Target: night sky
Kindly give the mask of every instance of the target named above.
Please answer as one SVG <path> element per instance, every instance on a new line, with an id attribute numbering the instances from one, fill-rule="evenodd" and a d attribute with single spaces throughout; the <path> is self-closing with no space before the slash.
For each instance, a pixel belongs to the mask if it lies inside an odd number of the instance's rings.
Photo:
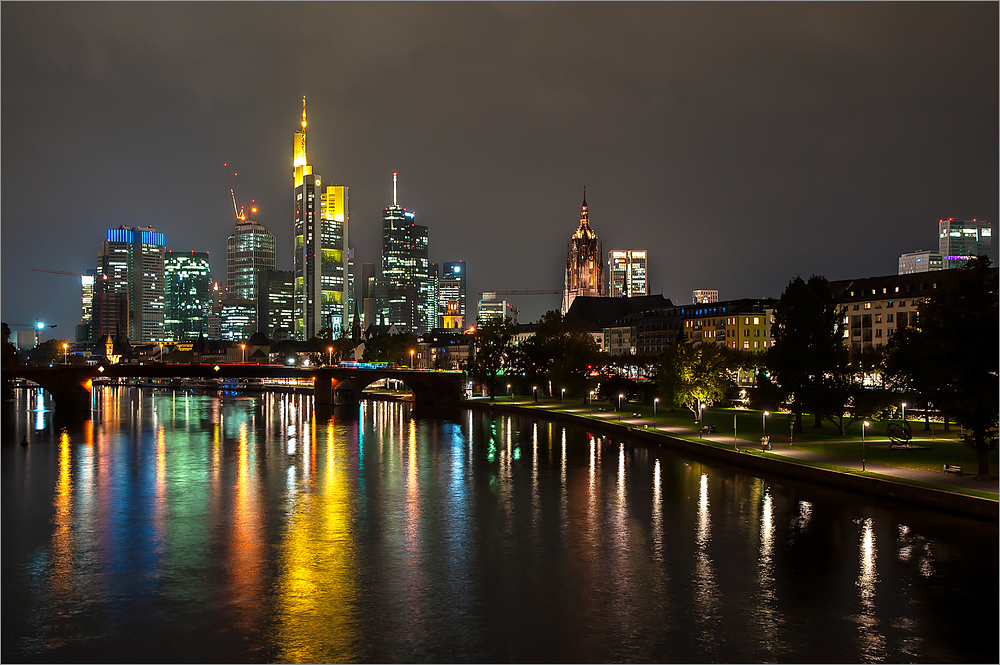
<path id="1" fill-rule="evenodd" d="M 648 249 L 651 292 L 688 304 L 693 288 L 719 289 L 720 298 L 778 297 L 791 278 L 819 273 L 833 279 L 895 274 L 900 252 L 936 248 L 936 221 L 942 217 L 998 219 L 998 3 L 577 4 L 9 3 L 2 4 L 2 235 L 2 320 L 12 323 L 56 322 L 55 337 L 73 339 L 80 312 L 79 278 L 33 272 L 35 268 L 81 272 L 94 267 L 107 227 L 151 225 L 166 235 L 168 249 L 210 251 L 216 280 L 225 279 L 225 248 L 234 220 L 224 161 L 239 174 L 238 199 L 256 198 L 259 220 L 278 237 L 278 268 L 292 269 L 292 137 L 299 125 L 302 94 L 308 97 L 308 153 L 315 172 L 350 189 L 350 242 L 356 264 L 379 261 L 382 210 L 392 200 L 392 171 L 399 172 L 399 199 L 429 231 L 431 261 L 467 261 L 471 309 L 482 289 L 561 289 L 568 241 L 578 224 L 583 188 L 603 250 Z M 527 323 L 561 303 L 556 295 L 510 297 Z"/>

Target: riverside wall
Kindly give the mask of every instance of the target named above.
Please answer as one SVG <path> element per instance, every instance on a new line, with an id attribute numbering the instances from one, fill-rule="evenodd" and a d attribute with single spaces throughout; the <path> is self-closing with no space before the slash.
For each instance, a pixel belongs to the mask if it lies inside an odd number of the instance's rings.
<path id="1" fill-rule="evenodd" d="M 931 509 L 983 520 L 998 521 L 998 501 L 959 493 L 923 487 L 884 477 L 859 476 L 855 474 L 811 466 L 771 456 L 763 456 L 719 447 L 675 437 L 662 431 L 658 432 L 635 426 L 580 417 L 573 414 L 542 409 L 526 409 L 513 405 L 482 401 L 469 401 L 464 404 L 474 409 L 523 415 L 543 419 L 568 422 L 630 438 L 643 443 L 663 446 L 691 456 L 696 459 L 721 463 L 742 470 L 804 482 L 922 508 Z"/>

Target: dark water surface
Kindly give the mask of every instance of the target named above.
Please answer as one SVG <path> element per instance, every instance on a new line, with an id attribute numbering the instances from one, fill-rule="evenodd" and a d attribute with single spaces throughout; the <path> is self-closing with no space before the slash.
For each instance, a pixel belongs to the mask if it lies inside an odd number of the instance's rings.
<path id="1" fill-rule="evenodd" d="M 596 438 L 583 427 L 464 410 L 425 416 L 408 404 L 365 402 L 359 412 L 320 415 L 304 396 L 213 397 L 105 387 L 93 420 L 62 427 L 38 392 L 20 391 L 2 445 L 3 661 L 203 662 L 290 661 L 604 662 L 609 661 L 736 662 L 998 662 L 998 525 L 869 501 L 838 492 L 755 477 L 622 440 Z"/>

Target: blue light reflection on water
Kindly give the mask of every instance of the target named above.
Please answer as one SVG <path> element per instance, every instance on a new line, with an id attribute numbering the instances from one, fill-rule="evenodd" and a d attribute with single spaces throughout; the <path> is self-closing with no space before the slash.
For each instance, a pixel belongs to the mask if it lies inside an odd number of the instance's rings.
<path id="1" fill-rule="evenodd" d="M 97 391 L 95 420 L 61 430 L 53 425 L 51 407 L 35 393 L 21 393 L 16 427 L 3 444 L 4 660 L 445 661 L 800 661 L 996 660 L 996 599 L 972 619 L 961 609 L 997 585 L 997 526 L 915 511 L 869 505 L 844 494 L 773 482 L 713 467 L 579 428 L 511 416 L 473 414 L 423 418 L 408 405 L 366 401 L 357 415 L 320 415 L 304 396 L 214 397 L 119 389 Z"/>

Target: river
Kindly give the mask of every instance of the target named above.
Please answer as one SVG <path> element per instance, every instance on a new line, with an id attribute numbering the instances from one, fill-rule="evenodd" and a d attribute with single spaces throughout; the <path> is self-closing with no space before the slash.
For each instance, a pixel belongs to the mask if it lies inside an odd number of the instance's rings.
<path id="1" fill-rule="evenodd" d="M 303 395 L 214 396 L 123 388 L 99 388 L 93 420 L 61 424 L 41 391 L 20 391 L 5 425 L 2 451 L 3 661 L 210 662 L 626 662 L 998 662 L 998 525 L 875 501 L 837 491 L 747 474 L 578 426 L 466 409 L 426 414 L 409 403 L 364 401 L 359 410 L 319 414 Z"/>

